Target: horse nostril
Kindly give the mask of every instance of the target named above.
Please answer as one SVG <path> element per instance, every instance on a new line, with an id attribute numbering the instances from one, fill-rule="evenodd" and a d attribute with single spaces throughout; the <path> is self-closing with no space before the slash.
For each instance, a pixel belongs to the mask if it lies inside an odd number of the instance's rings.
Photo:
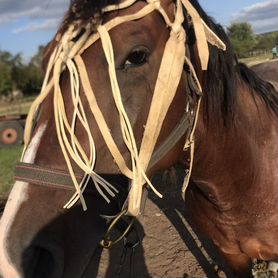
<path id="1" fill-rule="evenodd" d="M 47 248 L 43 246 L 37 245 L 33 245 L 26 249 L 24 253 L 22 262 L 23 266 L 24 277 L 33 277 L 48 278 L 61 277 L 63 272 L 63 266 L 64 262 L 63 257 L 61 250 L 53 250 L 59 248 Z"/>

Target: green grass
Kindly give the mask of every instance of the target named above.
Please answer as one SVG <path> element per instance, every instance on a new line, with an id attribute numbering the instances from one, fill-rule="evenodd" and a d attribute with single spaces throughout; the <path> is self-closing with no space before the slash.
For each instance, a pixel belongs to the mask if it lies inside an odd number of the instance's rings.
<path id="1" fill-rule="evenodd" d="M 0 195 L 0 199 L 5 199 L 7 196 L 14 182 L 14 178 L 13 180 L 15 165 L 16 163 L 20 157 L 23 147 L 24 146 L 12 146 L 14 147 L 4 148 L 0 148 Z"/>

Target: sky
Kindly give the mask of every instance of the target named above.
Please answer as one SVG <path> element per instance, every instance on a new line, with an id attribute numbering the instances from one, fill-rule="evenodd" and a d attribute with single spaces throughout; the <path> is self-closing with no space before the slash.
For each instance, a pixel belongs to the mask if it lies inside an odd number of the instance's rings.
<path id="1" fill-rule="evenodd" d="M 0 0 L 0 50 L 6 50 L 14 54 L 21 53 L 26 61 L 36 53 L 39 45 L 44 45 L 51 40 L 63 15 L 67 8 L 70 0 Z M 261 33 L 278 30 L 278 0 L 198 0 L 207 13 L 215 19 L 219 23 L 226 27 L 230 26 L 233 22 L 248 22 L 252 25 L 254 33 Z"/>

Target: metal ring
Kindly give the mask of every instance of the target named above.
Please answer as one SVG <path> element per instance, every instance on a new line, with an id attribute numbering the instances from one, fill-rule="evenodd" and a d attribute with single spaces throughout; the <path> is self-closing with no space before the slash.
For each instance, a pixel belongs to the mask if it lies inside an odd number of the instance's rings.
<path id="1" fill-rule="evenodd" d="M 128 226 L 125 230 L 119 237 L 114 240 L 110 240 L 110 234 L 114 227 L 123 216 L 127 213 L 127 209 L 124 209 L 117 215 L 111 223 L 106 232 L 102 241 L 101 239 L 100 245 L 104 248 L 110 248 L 117 243 L 123 239 L 127 234 L 130 230 L 134 222 L 135 218 L 133 216 Z"/>

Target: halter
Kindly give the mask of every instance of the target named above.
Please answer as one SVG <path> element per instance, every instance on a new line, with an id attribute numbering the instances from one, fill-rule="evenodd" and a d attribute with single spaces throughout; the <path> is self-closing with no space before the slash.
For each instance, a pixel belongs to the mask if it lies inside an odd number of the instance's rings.
<path id="1" fill-rule="evenodd" d="M 75 188 L 76 192 L 64 207 L 70 209 L 79 199 L 85 211 L 87 207 L 82 194 L 91 178 L 97 190 L 108 203 L 109 195 L 113 197 L 118 192 L 113 186 L 94 171 L 96 160 L 96 151 L 93 136 L 91 132 L 79 93 L 81 83 L 93 115 L 106 144 L 119 169 L 132 182 L 128 198 L 128 206 L 126 210 L 128 215 L 138 216 L 141 211 L 142 189 L 148 185 L 159 197 L 163 197 L 154 187 L 145 172 L 163 157 L 186 132 L 185 150 L 190 147 L 190 164 L 183 188 L 185 192 L 192 169 L 194 149 L 194 133 L 200 106 L 202 89 L 190 60 L 187 58 L 185 46 L 186 35 L 182 25 L 184 20 L 183 13 L 183 7 L 186 9 L 192 20 L 197 40 L 197 47 L 202 69 L 206 71 L 209 57 L 208 42 L 224 50 L 226 46 L 208 27 L 188 0 L 176 0 L 175 20 L 171 22 L 166 12 L 158 0 L 147 0 L 146 5 L 134 14 L 119 16 L 97 27 L 97 32 L 94 32 L 94 24 L 90 22 L 81 30 L 81 22 L 71 25 L 61 38 L 50 58 L 45 77 L 40 94 L 31 107 L 27 120 L 24 139 L 25 143 L 22 159 L 30 141 L 33 120 L 37 110 L 49 93 L 53 90 L 53 101 L 56 130 L 60 146 L 67 165 L 70 179 Z M 137 148 L 132 128 L 123 103 L 116 75 L 113 48 L 109 32 L 113 28 L 123 23 L 139 19 L 144 17 L 154 11 L 159 12 L 170 30 L 170 35 L 165 47 L 156 83 L 140 149 Z M 97 103 L 84 62 L 81 56 L 83 52 L 98 40 L 100 40 L 107 60 L 113 98 L 118 112 L 123 139 L 130 153 L 132 168 L 128 167 L 110 132 L 102 112 Z M 194 90 L 193 106 L 186 109 L 185 114 L 166 140 L 155 150 L 156 143 L 169 107 L 173 100 L 182 75 L 184 64 L 189 66 L 188 86 Z M 66 115 L 64 101 L 60 85 L 60 76 L 66 68 L 70 75 L 71 95 L 74 108 L 71 123 Z M 75 124 L 78 119 L 86 132 L 90 151 L 88 156 L 75 135 Z M 110 5 L 103 9 L 103 13 L 124 9 L 133 5 L 137 0 L 126 0 L 118 5 Z M 76 163 L 85 175 L 77 177 L 73 170 L 72 161 Z M 18 174 L 16 179 L 28 181 L 26 175 Z M 35 183 L 40 183 L 40 179 L 36 179 Z M 25 168 L 32 169 L 25 163 Z"/>

